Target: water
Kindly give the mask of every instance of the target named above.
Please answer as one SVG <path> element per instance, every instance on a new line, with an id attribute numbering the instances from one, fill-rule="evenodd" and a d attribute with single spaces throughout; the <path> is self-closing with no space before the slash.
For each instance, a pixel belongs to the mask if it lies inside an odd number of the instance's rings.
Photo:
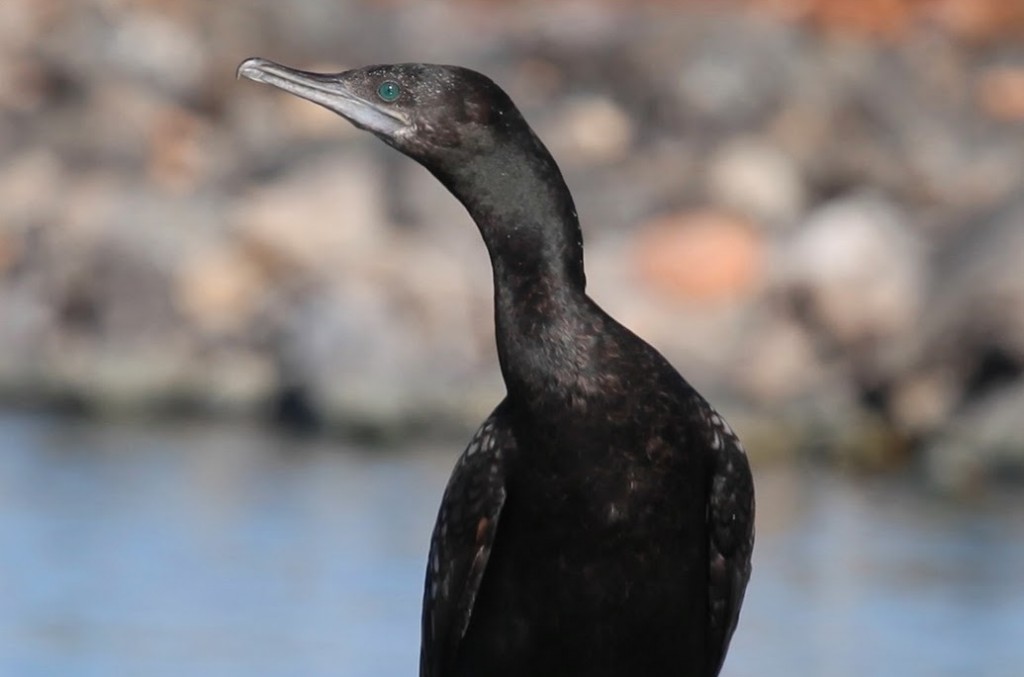
<path id="1" fill-rule="evenodd" d="M 99 426 L 47 418 L 0 415 L 0 675 L 74 677 L 119 675 L 314 676 L 390 677 L 416 675 L 420 595 L 429 528 L 457 448 L 383 453 L 354 449 L 323 441 L 299 443 L 250 428 L 225 426 Z M 723 674 L 735 677 L 812 676 L 1007 676 L 1024 674 L 1024 497 L 1006 497 L 966 508 L 927 497 L 906 484 L 889 481 L 855 482 L 820 472 L 774 469 L 758 472 L 759 516 L 755 570 L 739 630 Z"/>

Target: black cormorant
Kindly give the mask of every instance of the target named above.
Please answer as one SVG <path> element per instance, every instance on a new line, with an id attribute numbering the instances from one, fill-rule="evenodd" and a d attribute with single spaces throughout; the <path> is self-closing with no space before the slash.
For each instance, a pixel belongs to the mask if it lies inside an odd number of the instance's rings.
<path id="1" fill-rule="evenodd" d="M 736 622 L 750 572 L 754 511 L 753 485 L 746 455 L 731 428 L 657 351 L 614 320 L 586 295 L 581 234 L 573 201 L 556 163 L 505 92 L 484 75 L 460 67 L 414 64 L 372 66 L 333 74 L 302 72 L 255 57 L 240 64 L 238 75 L 272 85 L 330 109 L 425 166 L 464 204 L 481 232 L 492 262 L 497 351 L 508 394 L 481 427 L 457 462 L 442 501 L 429 551 L 422 620 L 421 677 L 701 677 L 718 675 Z"/>

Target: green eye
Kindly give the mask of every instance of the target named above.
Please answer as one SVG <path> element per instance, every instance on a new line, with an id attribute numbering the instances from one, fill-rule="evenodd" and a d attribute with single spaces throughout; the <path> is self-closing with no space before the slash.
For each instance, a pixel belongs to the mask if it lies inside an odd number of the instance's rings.
<path id="1" fill-rule="evenodd" d="M 400 86 L 395 81 L 385 81 L 378 86 L 377 93 L 381 99 L 386 102 L 393 102 L 398 98 L 401 92 Z"/>

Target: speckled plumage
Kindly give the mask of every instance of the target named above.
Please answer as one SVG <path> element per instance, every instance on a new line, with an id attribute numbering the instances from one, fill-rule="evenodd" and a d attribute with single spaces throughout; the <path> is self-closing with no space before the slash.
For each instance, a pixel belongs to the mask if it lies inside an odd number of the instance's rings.
<path id="1" fill-rule="evenodd" d="M 331 108 L 427 167 L 468 208 L 487 246 L 493 268 L 498 356 L 508 393 L 460 456 L 443 497 L 427 560 L 420 677 L 710 677 L 718 674 L 736 624 L 750 571 L 754 512 L 753 485 L 745 453 L 733 431 L 659 353 L 606 314 L 585 293 L 581 239 L 575 207 L 557 165 L 505 93 L 486 77 L 463 68 L 417 64 L 377 66 L 331 75 L 303 73 L 258 59 L 241 65 L 239 74 L 272 84 Z M 396 83 L 401 94 L 391 103 L 373 95 L 382 82 Z"/>

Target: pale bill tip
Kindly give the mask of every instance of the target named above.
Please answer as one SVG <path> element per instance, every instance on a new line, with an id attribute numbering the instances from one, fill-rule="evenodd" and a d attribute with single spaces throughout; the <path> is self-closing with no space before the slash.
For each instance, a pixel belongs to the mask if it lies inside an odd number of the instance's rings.
<path id="1" fill-rule="evenodd" d="M 265 66 L 272 63 L 265 59 L 258 57 L 250 57 L 242 62 L 238 67 L 236 71 L 236 79 L 245 78 L 256 81 L 261 80 Z"/>

